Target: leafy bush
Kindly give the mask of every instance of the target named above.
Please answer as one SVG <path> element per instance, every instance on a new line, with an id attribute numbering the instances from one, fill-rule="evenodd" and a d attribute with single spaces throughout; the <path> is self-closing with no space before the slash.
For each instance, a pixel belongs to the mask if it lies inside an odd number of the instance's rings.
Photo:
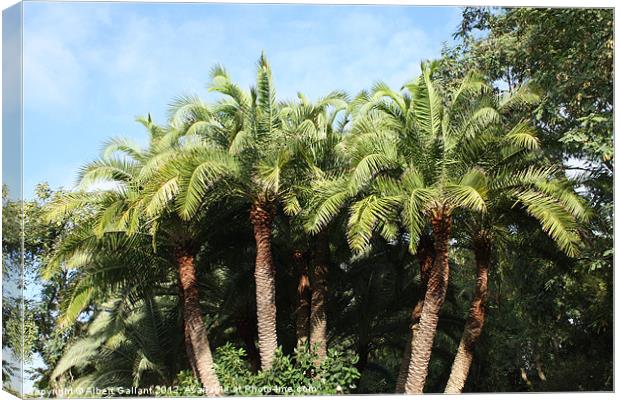
<path id="1" fill-rule="evenodd" d="M 258 396 L 263 395 L 307 395 L 340 394 L 348 393 L 353 389 L 360 375 L 354 365 L 357 361 L 357 356 L 350 353 L 333 349 L 329 349 L 327 356 L 319 366 L 315 366 L 316 354 L 305 347 L 298 347 L 292 355 L 284 355 L 280 347 L 276 352 L 276 356 L 272 368 L 268 371 L 252 372 L 246 358 L 245 349 L 235 347 L 229 343 L 217 349 L 215 356 L 216 372 L 226 395 Z M 158 395 L 175 396 L 191 396 L 202 395 L 201 386 L 197 378 L 189 371 L 181 371 L 177 376 L 177 383 L 173 388 L 158 389 Z"/>

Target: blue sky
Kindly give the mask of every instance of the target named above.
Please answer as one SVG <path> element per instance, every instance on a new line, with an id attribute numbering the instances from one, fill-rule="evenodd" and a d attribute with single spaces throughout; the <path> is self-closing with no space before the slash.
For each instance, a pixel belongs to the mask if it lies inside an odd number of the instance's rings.
<path id="1" fill-rule="evenodd" d="M 24 8 L 24 193 L 31 197 L 35 183 L 46 181 L 53 187 L 73 185 L 80 166 L 98 156 L 103 140 L 113 136 L 128 136 L 143 142 L 145 134 L 133 118 L 150 112 L 158 122 L 164 122 L 168 103 L 175 96 L 194 93 L 211 100 L 206 88 L 209 70 L 216 63 L 223 64 L 242 87 L 249 87 L 254 77 L 256 60 L 263 49 L 271 63 L 279 98 L 292 98 L 300 90 L 314 99 L 334 89 L 341 89 L 353 94 L 380 79 L 397 88 L 418 73 L 420 60 L 437 57 L 444 42 L 448 42 L 460 19 L 460 9 L 456 7 L 271 5 L 120 3 L 50 3 L 26 2 Z"/>

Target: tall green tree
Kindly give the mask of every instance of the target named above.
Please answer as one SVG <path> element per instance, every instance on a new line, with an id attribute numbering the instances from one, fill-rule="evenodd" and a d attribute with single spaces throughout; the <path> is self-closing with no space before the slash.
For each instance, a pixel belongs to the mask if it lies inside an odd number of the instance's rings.
<path id="1" fill-rule="evenodd" d="M 544 339 L 531 339 L 543 348 L 537 361 L 531 360 L 530 365 L 558 364 L 559 360 L 567 360 L 554 378 L 553 370 L 549 370 L 544 381 L 533 368 L 533 388 L 558 387 L 567 382 L 573 387 L 590 387 L 595 371 L 609 371 L 612 335 L 604 326 L 610 326 L 611 313 L 579 301 L 569 300 L 559 293 L 568 293 L 573 279 L 566 276 L 575 274 L 592 283 L 581 298 L 597 298 L 600 307 L 611 309 L 612 232 L 612 180 L 614 168 L 614 155 L 612 143 L 613 99 L 612 93 L 613 57 L 613 11 L 609 9 L 548 9 L 524 8 L 492 9 L 471 7 L 464 10 L 461 27 L 456 33 L 457 44 L 444 52 L 443 69 L 449 77 L 462 76 L 468 69 L 475 68 L 503 88 L 515 88 L 526 81 L 541 88 L 541 100 L 533 115 L 546 156 L 563 170 L 570 182 L 587 201 L 592 211 L 589 221 L 581 223 L 583 239 L 587 244 L 577 259 L 560 256 L 555 261 L 547 260 L 549 266 L 538 278 L 555 282 L 558 292 L 552 292 L 550 283 L 544 307 L 536 307 L 527 323 L 533 324 L 529 329 L 548 332 Z M 551 309 L 595 319 L 584 325 L 571 317 L 558 317 L 557 324 L 547 317 Z M 597 352 L 596 363 L 582 364 L 570 354 Z M 520 263 L 508 260 L 503 268 L 506 273 Z M 557 301 L 564 305 L 561 311 L 556 308 Z M 596 351 L 587 343 L 598 343 Z M 581 374 L 569 372 L 586 369 Z M 513 114 L 524 114 L 516 109 Z M 556 295 L 565 299 L 560 302 Z"/>
<path id="2" fill-rule="evenodd" d="M 244 203 L 253 228 L 256 250 L 255 273 L 259 348 L 262 370 L 271 369 L 277 345 L 275 281 L 276 269 L 272 252 L 272 225 L 276 208 L 289 193 L 286 171 L 292 155 L 288 137 L 281 125 L 280 111 L 272 81 L 271 69 L 263 54 L 257 64 L 256 86 L 245 92 L 232 82 L 226 71 L 221 67 L 213 68 L 210 89 L 224 95 L 224 99 L 217 103 L 214 111 L 217 116 L 215 121 L 211 118 L 197 122 L 196 129 L 204 129 L 213 132 L 194 149 L 185 154 L 176 168 L 186 171 L 185 178 L 180 181 L 180 210 L 182 218 L 189 219 L 208 201 L 208 196 Z M 207 190 L 217 178 L 224 183 L 215 190 Z"/>
<path id="3" fill-rule="evenodd" d="M 418 330 L 412 339 L 409 372 L 405 388 L 407 393 L 420 393 L 423 388 L 440 310 L 446 294 L 448 279 L 448 254 L 453 213 L 461 209 L 486 213 L 490 189 L 500 183 L 493 177 L 493 169 L 508 166 L 512 149 L 530 147 L 535 139 L 525 124 L 518 124 L 508 131 L 499 132 L 495 129 L 499 122 L 499 109 L 520 100 L 513 98 L 500 100 L 493 95 L 488 85 L 477 74 L 469 74 L 452 90 L 445 89 L 432 76 L 434 65 L 423 65 L 421 78 L 405 86 L 411 94 L 406 97 L 380 85 L 374 93 L 387 98 L 369 102 L 366 120 L 359 119 L 373 128 L 364 128 L 365 135 L 371 132 L 372 144 L 362 135 L 358 146 L 372 151 L 363 154 L 356 168 L 358 182 L 371 181 L 374 186 L 366 197 L 352 206 L 349 230 L 349 239 L 353 247 L 362 250 L 366 247 L 375 228 L 388 239 L 393 239 L 396 232 L 395 221 L 402 218 L 410 238 L 410 246 L 414 249 L 429 217 L 435 249 L 434 263 L 430 273 Z M 575 236 L 573 224 L 564 231 L 558 231 L 562 226 L 556 221 L 558 211 L 553 204 L 537 199 L 536 193 L 515 193 L 516 198 L 527 206 L 534 215 L 546 217 L 546 228 L 553 236 L 558 235 L 562 246 L 570 246 Z M 484 162 L 484 155 L 489 149 L 489 132 L 499 137 L 497 151 L 507 156 L 500 166 L 489 165 Z M 528 179 L 532 171 L 524 171 Z"/>
<path id="4" fill-rule="evenodd" d="M 313 208 L 313 184 L 328 177 L 332 179 L 344 172 L 345 162 L 338 150 L 342 137 L 342 131 L 347 122 L 346 118 L 338 120 L 347 107 L 347 95 L 341 92 L 332 92 L 312 104 L 303 94 L 299 93 L 299 103 L 285 103 L 282 109 L 283 129 L 289 132 L 294 141 L 293 148 L 294 168 L 296 180 L 292 186 L 291 196 L 286 199 L 285 209 L 292 216 L 293 222 L 303 227 L 313 235 L 309 241 L 312 246 L 309 259 L 310 308 L 309 319 L 309 344 L 311 349 L 317 352 L 317 362 L 323 361 L 327 354 L 327 319 L 326 312 L 327 290 L 327 277 L 330 264 L 330 245 L 327 227 L 314 224 L 317 220 Z"/>
<path id="5" fill-rule="evenodd" d="M 106 145 L 101 159 L 85 166 L 81 174 L 81 184 L 85 189 L 94 183 L 104 182 L 113 189 L 93 192 L 84 192 L 67 196 L 59 201 L 50 213 L 50 217 L 76 207 L 94 207 L 97 215 L 90 231 L 85 233 L 95 241 L 86 242 L 82 237 L 77 242 L 77 248 L 65 243 L 70 251 L 59 252 L 59 255 L 75 257 L 76 252 L 84 254 L 83 259 L 87 264 L 90 260 L 89 249 L 83 246 L 87 243 L 98 250 L 98 240 L 109 236 L 128 235 L 135 238 L 134 243 L 147 235 L 151 237 L 157 235 L 164 239 L 163 251 L 171 264 L 176 266 L 180 292 L 183 303 L 184 328 L 186 332 L 188 359 L 198 374 L 203 385 L 211 393 L 218 395 L 221 389 L 213 367 L 213 362 L 199 301 L 196 278 L 195 257 L 202 243 L 201 232 L 194 224 L 185 222 L 178 217 L 176 211 L 160 200 L 164 196 L 169 195 L 175 190 L 170 188 L 174 182 L 152 195 L 149 183 L 158 166 L 175 155 L 178 147 L 178 139 L 183 134 L 174 128 L 166 130 L 153 123 L 150 117 L 140 120 L 146 127 L 150 137 L 149 145 L 145 150 L 125 139 L 114 139 Z M 81 284 L 80 296 L 73 296 L 76 311 L 71 313 L 74 319 L 90 301 L 93 289 L 86 286 L 88 282 L 84 280 Z M 138 259 L 133 262 L 138 267 L 147 267 Z"/>
<path id="6" fill-rule="evenodd" d="M 583 201 L 575 193 L 567 180 L 558 175 L 558 169 L 541 167 L 550 161 L 537 160 L 540 156 L 538 140 L 532 128 L 520 123 L 515 126 L 509 135 L 519 132 L 524 138 L 529 137 L 518 146 L 503 149 L 491 140 L 487 144 L 489 159 L 484 162 L 500 167 L 491 171 L 494 184 L 490 186 L 487 196 L 487 207 L 485 213 L 471 213 L 461 221 L 467 231 L 466 235 L 474 254 L 476 269 L 476 283 L 463 334 L 452 367 L 450 377 L 445 389 L 446 393 L 460 393 L 463 389 L 473 357 L 475 346 L 481 335 L 486 314 L 486 303 L 488 295 L 488 277 L 494 248 L 502 246 L 502 236 L 506 235 L 510 226 L 515 227 L 520 219 L 531 217 L 539 222 L 546 233 L 570 256 L 576 256 L 580 242 L 578 231 L 579 223 L 588 215 Z M 508 93 L 502 105 L 524 102 L 514 100 L 528 89 L 523 88 L 522 92 Z M 499 129 L 509 128 L 510 123 L 504 120 Z M 500 113 L 505 115 L 507 110 L 499 106 Z M 511 161 L 507 164 L 503 163 L 506 159 Z"/>

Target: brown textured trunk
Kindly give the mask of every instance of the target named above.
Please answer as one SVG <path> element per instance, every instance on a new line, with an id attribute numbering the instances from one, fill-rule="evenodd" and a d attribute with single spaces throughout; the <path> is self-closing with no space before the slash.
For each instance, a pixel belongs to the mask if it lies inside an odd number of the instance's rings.
<path id="1" fill-rule="evenodd" d="M 327 327 L 326 308 L 327 286 L 327 277 L 329 261 L 329 244 L 328 237 L 326 232 L 320 232 L 316 239 L 314 256 L 310 282 L 311 288 L 310 347 L 317 352 L 317 364 L 320 364 L 327 354 Z"/>
<path id="2" fill-rule="evenodd" d="M 201 383 L 209 395 L 221 395 L 221 388 L 214 368 L 214 364 L 199 302 L 198 290 L 196 284 L 196 272 L 194 262 L 194 257 L 182 249 L 177 249 L 177 261 L 179 269 L 179 279 L 182 291 L 184 321 L 184 328 L 191 344 L 190 346 L 185 346 L 191 361 L 189 365 L 195 366 Z"/>
<path id="3" fill-rule="evenodd" d="M 194 376 L 198 377 L 199 374 L 196 363 L 196 359 L 191 342 L 191 339 L 189 333 L 189 328 L 188 324 L 184 321 L 184 339 L 186 352 L 190 366 Z"/>
<path id="4" fill-rule="evenodd" d="M 182 318 L 184 338 L 184 343 L 189 365 L 195 377 L 199 377 L 198 370 L 196 364 L 196 360 L 191 341 L 191 338 L 189 334 L 189 328 L 186 320 L 182 314 Z M 180 304 L 183 310 L 184 306 L 184 293 L 183 288 L 181 284 L 181 280 L 178 278 L 179 296 Z"/>
<path id="5" fill-rule="evenodd" d="M 253 226 L 256 245 L 256 253 L 255 272 L 258 339 L 262 370 L 269 370 L 273 362 L 277 345 L 275 286 L 275 270 L 271 250 L 271 226 L 273 215 L 273 206 L 268 203 L 258 201 L 253 204 L 250 214 L 250 218 Z"/>
<path id="6" fill-rule="evenodd" d="M 298 285 L 297 289 L 298 299 L 298 306 L 295 312 L 296 316 L 296 325 L 297 345 L 302 346 L 307 343 L 310 332 L 310 305 L 311 299 L 310 286 L 308 274 L 308 265 L 304 253 L 298 249 L 293 252 L 293 257 L 298 275 Z"/>
<path id="7" fill-rule="evenodd" d="M 445 393 L 461 393 L 466 381 L 472 361 L 474 348 L 481 334 L 485 318 L 485 307 L 488 289 L 488 274 L 490 262 L 491 246 L 490 241 L 483 239 L 479 239 L 474 242 L 474 250 L 477 268 L 477 275 L 475 291 L 470 307 L 463 334 L 452 367 L 450 376 L 445 389 Z"/>
<path id="8" fill-rule="evenodd" d="M 405 388 L 406 394 L 415 394 L 422 393 L 427 376 L 429 363 L 440 311 L 445 299 L 448 283 L 449 271 L 448 256 L 452 217 L 443 210 L 436 210 L 433 214 L 431 220 L 435 251 L 435 259 L 430 273 L 418 330 L 414 336 L 411 347 L 411 356 Z"/>
<path id="9" fill-rule="evenodd" d="M 417 255 L 420 267 L 420 273 L 421 293 L 420 298 L 414 307 L 412 312 L 409 335 L 405 345 L 405 351 L 404 351 L 396 383 L 396 393 L 404 393 L 409 364 L 411 359 L 411 346 L 419 327 L 420 318 L 423 308 L 426 289 L 434 258 L 434 251 L 432 238 L 424 235 L 420 240 L 417 250 Z"/>
<path id="10" fill-rule="evenodd" d="M 194 376 L 199 377 L 199 373 L 197 367 L 195 354 L 192 347 L 191 338 L 189 334 L 189 327 L 186 319 L 184 317 L 183 320 L 184 342 L 189 364 Z M 179 297 L 182 305 L 184 305 L 184 300 L 183 289 L 179 278 L 179 289 L 180 293 Z"/>

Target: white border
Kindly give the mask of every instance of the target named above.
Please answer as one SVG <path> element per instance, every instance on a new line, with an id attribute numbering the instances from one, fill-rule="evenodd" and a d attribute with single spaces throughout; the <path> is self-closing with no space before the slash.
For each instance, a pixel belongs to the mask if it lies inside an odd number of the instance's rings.
<path id="1" fill-rule="evenodd" d="M 594 8 L 599 7 L 614 8 L 614 0 L 592 0 L 588 1 L 580 0 L 496 0 L 451 0 L 447 1 L 429 0 L 387 0 L 383 1 L 375 0 L 72 0 L 68 1 L 58 0 L 27 0 L 23 2 L 41 2 L 45 3 L 62 2 L 98 2 L 102 3 L 111 2 L 124 2 L 129 3 L 136 2 L 171 3 L 216 3 L 251 4 L 308 4 L 331 5 L 399 5 L 422 6 L 449 6 L 453 7 L 470 6 L 522 7 L 559 7 L 564 8 L 571 7 Z M 2 10 L 20 2 L 15 0 L 9 0 L 1 6 Z"/>
<path id="2" fill-rule="evenodd" d="M 377 5 L 413 5 L 436 6 L 495 6 L 518 7 L 575 7 L 592 8 L 597 7 L 614 8 L 614 20 L 618 21 L 618 9 L 615 5 L 613 0 L 538 0 L 507 1 L 503 0 L 460 0 L 456 1 L 402 0 L 390 0 L 384 1 L 374 0 L 290 0 L 286 1 L 276 0 L 202 0 L 133 0 L 129 2 L 185 3 L 285 4 L 304 4 Z M 614 397 L 614 393 L 581 392 L 559 392 L 555 393 L 519 393 L 501 394 L 501 399 L 512 400 L 526 398 L 530 399 L 542 397 L 547 400 L 567 400 L 588 398 L 589 400 L 610 399 Z M 618 272 L 614 256 L 614 332 L 618 332 L 618 320 L 615 316 L 615 312 L 618 308 L 619 300 L 615 286 Z M 462 394 L 469 399 L 475 399 L 487 400 L 499 394 L 495 393 L 484 394 L 477 393 L 473 394 Z M 614 339 L 614 383 L 618 384 L 618 369 L 615 365 L 619 352 Z M 358 400 L 367 399 L 370 395 L 348 395 L 342 396 L 348 400 Z M 15 0 L 3 1 L 0 9 L 4 10 L 19 2 Z M 0 399 L 16 399 L 16 397 L 0 390 Z M 614 69 L 618 72 L 618 64 L 617 53 L 614 47 Z M 384 394 L 371 397 L 385 399 L 390 398 L 395 399 L 394 395 Z M 614 179 L 614 203 L 616 199 L 615 189 L 620 181 L 616 173 Z M 619 87 L 618 79 L 614 80 L 614 100 Z M 302 397 L 288 397 L 298 399 L 311 399 L 316 398 L 320 396 L 306 396 Z M 614 126 L 614 142 L 616 142 L 618 132 L 616 123 Z M 618 28 L 616 23 L 614 29 L 614 38 L 618 38 Z M 614 228 L 620 219 L 616 213 L 614 217 Z M 80 2 L 105 2 L 99 0 L 82 0 Z M 618 109 L 614 109 L 614 121 L 617 121 Z M 614 252 L 618 251 L 617 243 L 614 236 Z M 0 176 L 1 174 L 1 152 L 2 144 L 0 140 Z M 437 394 L 429 394 L 430 398 L 435 398 L 443 395 Z M 107 0 L 106 2 L 128 2 L 123 0 Z M 2 31 L 2 22 L 0 17 L 0 36 Z M 0 62 L 0 81 L 2 74 L 2 67 Z M 0 110 L 3 103 L 0 98 Z M 0 112 L 0 128 L 2 117 Z M 0 39 L 0 53 L 2 44 Z M 406 399 L 413 396 L 405 396 Z"/>

